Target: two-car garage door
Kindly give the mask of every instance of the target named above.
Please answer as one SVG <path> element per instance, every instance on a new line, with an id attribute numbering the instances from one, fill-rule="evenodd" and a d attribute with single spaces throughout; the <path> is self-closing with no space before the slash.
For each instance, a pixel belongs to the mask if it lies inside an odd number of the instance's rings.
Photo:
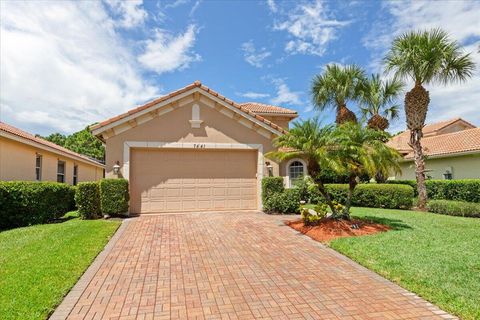
<path id="1" fill-rule="evenodd" d="M 191 211 L 214 210 L 257 209 L 257 151 L 247 150 L 179 149 L 132 149 L 130 157 L 130 174 L 131 212 L 138 213 L 172 212 Z"/>

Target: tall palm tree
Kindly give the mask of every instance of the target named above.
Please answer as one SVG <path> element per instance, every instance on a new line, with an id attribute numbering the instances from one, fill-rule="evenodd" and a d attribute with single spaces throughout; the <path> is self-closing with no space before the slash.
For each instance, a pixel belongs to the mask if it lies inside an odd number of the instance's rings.
<path id="1" fill-rule="evenodd" d="M 417 185 L 419 197 L 418 206 L 419 210 L 425 210 L 427 198 L 425 182 L 425 162 L 421 144 L 422 132 L 426 117 L 430 100 L 429 94 L 424 85 L 438 82 L 444 84 L 465 80 L 472 76 L 475 66 L 469 54 L 465 54 L 459 44 L 455 41 L 450 40 L 447 33 L 439 29 L 435 29 L 428 31 L 414 31 L 406 33 L 394 39 L 391 47 L 385 58 L 386 71 L 393 71 L 396 78 L 414 81 L 414 87 L 405 95 L 405 109 L 407 126 L 410 131 L 410 145 L 414 152 Z"/>
<path id="2" fill-rule="evenodd" d="M 321 176 L 322 168 L 332 167 L 330 158 L 328 156 L 328 151 L 329 141 L 333 126 L 322 126 L 317 117 L 303 121 L 297 121 L 293 123 L 293 127 L 285 134 L 274 139 L 273 144 L 278 150 L 266 154 L 266 157 L 277 159 L 282 161 L 294 158 L 303 158 L 307 163 L 307 168 L 308 172 L 332 211 L 334 217 L 337 217 L 337 211 L 323 183 Z"/>
<path id="3" fill-rule="evenodd" d="M 327 155 L 331 158 L 330 162 L 338 173 L 347 174 L 349 177 L 349 189 L 347 201 L 343 215 L 343 217 L 348 219 L 354 190 L 358 182 L 359 177 L 365 174 L 372 176 L 379 172 L 385 175 L 393 171 L 397 173 L 400 172 L 399 161 L 401 157 L 398 151 L 387 146 L 383 141 L 385 137 L 386 133 L 378 130 L 363 127 L 359 124 L 353 123 L 347 123 L 336 127 L 331 136 L 330 141 L 330 151 Z"/>
<path id="4" fill-rule="evenodd" d="M 321 111 L 331 108 L 336 108 L 336 123 L 341 124 L 347 122 L 357 122 L 357 118 L 353 112 L 347 108 L 347 101 L 355 101 L 359 99 L 361 83 L 365 78 L 365 73 L 359 66 L 353 65 L 342 66 L 335 64 L 329 64 L 323 73 L 314 77 L 311 88 L 311 92 L 314 105 Z"/>
<path id="5" fill-rule="evenodd" d="M 389 120 L 397 119 L 399 115 L 399 106 L 395 102 L 403 87 L 403 83 L 398 79 L 387 80 L 383 81 L 378 74 L 372 76 L 364 82 L 361 92 L 361 105 L 360 109 L 364 118 L 368 120 L 367 124 L 369 128 L 385 131 L 389 126 Z"/>

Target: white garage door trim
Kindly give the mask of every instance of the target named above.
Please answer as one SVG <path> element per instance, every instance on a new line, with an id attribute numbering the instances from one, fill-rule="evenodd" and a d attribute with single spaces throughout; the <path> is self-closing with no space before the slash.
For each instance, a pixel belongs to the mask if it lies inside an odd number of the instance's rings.
<path id="1" fill-rule="evenodd" d="M 145 141 L 125 141 L 124 144 L 122 176 L 129 181 L 130 163 L 130 148 L 154 148 L 158 149 L 163 148 L 186 149 L 217 149 L 226 150 L 230 149 L 241 150 L 257 150 L 257 171 L 256 175 L 257 179 L 257 198 L 258 210 L 262 210 L 261 185 L 261 181 L 263 176 L 264 164 L 263 145 L 259 144 L 239 144 L 217 143 L 177 143 Z"/>

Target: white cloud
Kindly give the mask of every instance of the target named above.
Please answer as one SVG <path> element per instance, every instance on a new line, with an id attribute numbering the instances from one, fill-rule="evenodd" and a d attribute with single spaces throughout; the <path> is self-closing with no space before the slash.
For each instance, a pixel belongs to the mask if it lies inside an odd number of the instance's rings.
<path id="1" fill-rule="evenodd" d="M 138 57 L 139 62 L 145 67 L 158 73 L 159 74 L 170 72 L 179 69 L 181 70 L 187 68 L 192 62 L 201 61 L 201 56 L 193 51 L 193 48 L 196 38 L 197 29 L 195 25 L 189 25 L 185 33 L 175 36 L 164 30 L 158 29 L 156 32 L 154 39 L 147 40 L 144 53 Z"/>
<path id="2" fill-rule="evenodd" d="M 275 13 L 278 10 L 276 4 L 274 0 L 267 0 L 267 4 L 271 12 Z"/>
<path id="3" fill-rule="evenodd" d="M 165 8 L 174 8 L 180 6 L 189 2 L 189 0 L 177 0 L 170 3 L 167 3 L 165 6 Z"/>
<path id="4" fill-rule="evenodd" d="M 285 21 L 274 23 L 274 30 L 283 31 L 287 31 L 292 39 L 287 42 L 285 46 L 286 52 L 292 54 L 308 54 L 322 56 L 326 49 L 329 42 L 336 39 L 338 30 L 350 23 L 347 21 L 342 21 L 329 17 L 332 15 L 322 1 L 318 0 L 313 3 L 302 3 L 298 5 L 292 10 L 290 10 Z"/>
<path id="5" fill-rule="evenodd" d="M 113 11 L 122 18 L 118 21 L 117 20 L 117 25 L 124 28 L 132 28 L 137 26 L 143 24 L 148 15 L 146 11 L 142 8 L 143 4 L 143 0 L 131 0 L 127 1 L 121 0 L 104 0 L 110 6 Z"/>
<path id="6" fill-rule="evenodd" d="M 72 132 L 83 128 L 87 125 L 123 112 L 142 102 L 159 94 L 158 90 L 144 81 L 136 61 L 115 31 L 115 21 L 109 17 L 102 4 L 94 1 L 80 2 L 55 1 L 49 2 L 2 2 L 0 4 L 0 18 L 1 22 L 0 69 L 1 96 L 0 97 L 1 119 L 28 131 L 46 134 L 53 131 Z"/>
<path id="7" fill-rule="evenodd" d="M 296 106 L 303 104 L 300 97 L 302 93 L 298 92 L 291 91 L 290 89 L 283 79 L 274 79 L 273 81 L 276 86 L 276 96 L 269 101 L 274 105 L 281 105 L 285 104 L 290 105 L 298 105 Z"/>
<path id="8" fill-rule="evenodd" d="M 426 86 L 431 98 L 427 122 L 433 122 L 456 117 L 462 117 L 480 126 L 480 115 L 478 101 L 480 101 L 480 56 L 477 49 L 480 44 L 480 2 L 476 1 L 388 1 L 383 4 L 390 14 L 390 18 L 378 22 L 373 25 L 372 30 L 363 40 L 364 45 L 372 51 L 372 61 L 369 67 L 374 71 L 379 72 L 383 69 L 381 60 L 395 37 L 409 30 L 422 30 L 436 28 L 440 28 L 448 32 L 451 39 L 457 40 L 464 45 L 465 52 L 470 52 L 477 65 L 477 68 L 473 77 L 464 83 L 451 84 L 444 86 L 439 84 Z M 397 131 L 405 128 L 404 115 L 402 111 L 402 119 L 396 122 L 391 131 Z M 408 83 L 406 90 L 410 89 L 411 83 Z"/>
<path id="9" fill-rule="evenodd" d="M 270 96 L 270 94 L 266 93 L 261 93 L 249 91 L 250 92 L 241 93 L 237 93 L 237 95 L 245 98 L 252 99 L 262 99 L 266 98 Z"/>
<path id="10" fill-rule="evenodd" d="M 195 13 L 199 7 L 201 3 L 201 0 L 197 0 L 192 7 L 189 13 L 189 17 L 192 17 Z"/>
<path id="11" fill-rule="evenodd" d="M 244 58 L 246 62 L 255 67 L 259 68 L 263 66 L 263 61 L 272 54 L 268 50 L 267 52 L 266 48 L 262 48 L 259 50 L 256 49 L 254 45 L 252 40 L 249 41 L 244 43 L 243 43 L 241 47 L 244 54 Z"/>

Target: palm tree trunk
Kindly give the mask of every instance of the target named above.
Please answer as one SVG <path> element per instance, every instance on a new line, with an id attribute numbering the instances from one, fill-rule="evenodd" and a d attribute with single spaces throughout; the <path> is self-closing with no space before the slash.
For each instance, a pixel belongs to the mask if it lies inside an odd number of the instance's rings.
<path id="1" fill-rule="evenodd" d="M 330 208 L 332 211 L 332 217 L 337 217 L 338 213 L 327 190 L 326 189 L 324 184 L 320 177 L 320 168 L 319 164 L 315 161 L 309 161 L 307 165 L 308 172 L 309 174 L 312 178 L 318 189 L 324 198 L 327 204 Z"/>
<path id="2" fill-rule="evenodd" d="M 350 110 L 349 110 L 345 104 L 342 104 L 337 106 L 336 120 L 336 124 L 342 124 L 348 122 L 352 122 L 357 123 L 357 119 L 355 113 L 354 113 Z"/>
<path id="3" fill-rule="evenodd" d="M 422 131 L 420 130 L 411 130 L 410 141 L 410 145 L 412 146 L 414 153 L 415 168 L 415 172 L 417 184 L 417 189 L 419 197 L 417 206 L 419 210 L 426 211 L 427 194 L 425 180 L 425 164 L 423 152 L 421 143 Z"/>
<path id="4" fill-rule="evenodd" d="M 418 205 L 417 206 L 419 210 L 425 211 L 426 209 L 427 195 L 425 181 L 425 164 L 423 152 L 421 144 L 421 139 L 423 136 L 422 130 L 424 125 L 428 109 L 428 105 L 430 101 L 429 97 L 429 93 L 422 85 L 419 81 L 416 81 L 414 88 L 405 95 L 405 106 L 407 125 L 408 129 L 410 129 L 410 145 L 414 151 L 415 169 L 418 193 L 419 195 Z"/>
<path id="5" fill-rule="evenodd" d="M 349 187 L 347 200 L 346 205 L 344 211 L 342 215 L 344 219 L 350 220 L 350 216 L 349 214 L 352 202 L 353 194 L 355 188 L 357 184 L 356 175 L 352 174 L 349 177 Z"/>

